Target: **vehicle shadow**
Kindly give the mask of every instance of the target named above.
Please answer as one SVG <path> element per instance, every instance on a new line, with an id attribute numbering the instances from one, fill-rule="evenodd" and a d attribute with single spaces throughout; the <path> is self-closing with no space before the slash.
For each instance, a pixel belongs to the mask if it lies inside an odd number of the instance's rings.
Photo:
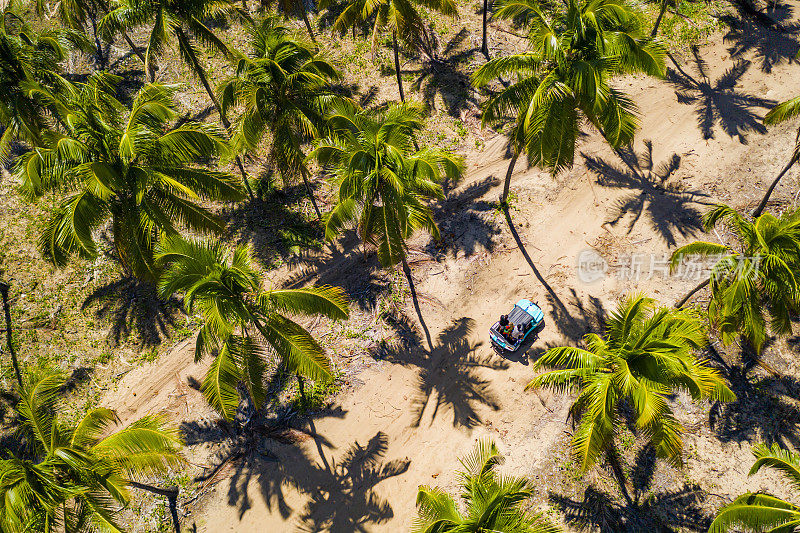
<path id="1" fill-rule="evenodd" d="M 328 440 L 314 431 L 313 418 L 299 420 L 292 427 L 280 422 L 269 421 L 255 422 L 235 433 L 230 426 L 222 429 L 219 424 L 194 422 L 181 425 L 187 444 L 214 441 L 228 444 L 213 465 L 194 480 L 202 487 L 207 487 L 222 477 L 228 477 L 227 497 L 229 506 L 236 507 L 240 519 L 252 506 L 252 496 L 260 495 L 269 510 L 277 512 L 286 522 L 295 522 L 295 529 L 301 531 L 360 531 L 367 524 L 379 524 L 391 518 L 394 513 L 389 503 L 378 496 L 374 489 L 381 481 L 403 474 L 411 464 L 409 460 L 382 460 L 388 448 L 388 437 L 379 431 L 365 445 L 355 441 L 341 453 L 324 451 L 336 449 Z M 292 508 L 285 493 L 287 486 L 309 498 L 302 507 Z M 313 414 L 312 418 L 343 417 L 345 413 L 338 408 Z M 316 453 L 303 444 L 313 439 Z"/>
<path id="2" fill-rule="evenodd" d="M 722 41 L 732 45 L 727 49 L 733 59 L 751 55 L 759 62 L 760 69 L 769 74 L 775 65 L 784 62 L 791 62 L 800 49 L 800 23 L 794 20 L 794 14 L 791 6 L 779 0 L 766 2 L 763 10 L 751 0 L 731 0 L 731 4 L 736 10 L 738 14 L 726 13 L 718 19 L 729 28 Z"/>
<path id="3" fill-rule="evenodd" d="M 578 498 L 549 492 L 549 502 L 563 513 L 566 523 L 580 531 L 595 531 L 634 532 L 649 531 L 666 532 L 691 531 L 707 531 L 713 518 L 707 514 L 705 509 L 708 496 L 698 485 L 685 484 L 678 489 L 670 490 L 660 485 L 653 487 L 657 464 L 653 447 L 645 446 L 638 451 L 630 468 L 630 475 L 633 488 L 633 501 L 629 504 L 617 494 L 606 491 L 590 484 Z"/>
<path id="4" fill-rule="evenodd" d="M 676 64 L 677 71 L 671 68 L 667 68 L 666 81 L 673 86 L 679 103 L 694 106 L 699 128 L 705 140 L 713 138 L 716 123 L 729 137 L 738 137 L 740 143 L 747 144 L 747 135 L 752 132 L 762 134 L 767 131 L 757 110 L 771 108 L 775 102 L 742 92 L 735 87 L 749 68 L 751 62 L 739 59 L 715 81 L 710 81 L 707 65 L 701 56 L 697 46 L 692 47 L 694 77 Z"/>
<path id="5" fill-rule="evenodd" d="M 444 200 L 434 207 L 434 217 L 440 230 L 440 241 L 431 240 L 424 250 L 428 253 L 435 256 L 442 254 L 456 257 L 459 251 L 463 251 L 464 256 L 468 257 L 480 249 L 492 252 L 496 246 L 495 238 L 502 232 L 491 215 L 495 207 L 494 203 L 481 199 L 490 190 L 499 184 L 499 180 L 492 175 L 481 180 L 474 182 L 463 188 L 450 192 Z"/>
<path id="6" fill-rule="evenodd" d="M 183 316 L 182 301 L 174 296 L 164 301 L 158 295 L 154 285 L 140 281 L 133 277 L 124 277 L 98 287 L 88 294 L 81 305 L 81 311 L 91 310 L 96 319 L 109 322 L 110 326 L 107 338 L 115 347 L 132 335 L 136 336 L 140 348 L 149 348 L 157 345 L 170 336 L 170 331 L 177 326 L 179 317 Z"/>
<path id="7" fill-rule="evenodd" d="M 500 408 L 499 401 L 491 388 L 490 382 L 479 375 L 479 369 L 505 370 L 509 367 L 508 362 L 494 357 L 492 352 L 479 354 L 483 342 L 471 343 L 469 338 L 475 327 L 474 319 L 463 317 L 455 320 L 436 337 L 432 351 L 425 350 L 420 333 L 412 321 L 404 315 L 394 316 L 386 316 L 388 324 L 395 330 L 396 342 L 382 342 L 373 353 L 374 358 L 418 370 L 417 392 L 412 402 L 413 419 L 412 426 L 418 426 L 426 410 L 432 409 L 431 420 L 444 408 L 453 411 L 453 426 L 474 427 L 481 424 L 482 420 L 477 410 L 478 406 L 486 406 L 496 411 Z"/>
<path id="8" fill-rule="evenodd" d="M 631 232 L 639 220 L 643 217 L 647 218 L 652 228 L 670 247 L 676 245 L 676 236 L 687 237 L 692 236 L 701 230 L 701 214 L 693 204 L 706 202 L 701 199 L 709 196 L 703 192 L 692 190 L 682 190 L 667 183 L 681 165 L 681 157 L 676 153 L 656 167 L 653 160 L 653 148 L 652 141 L 646 140 L 644 151 L 638 154 L 630 147 L 619 149 L 619 156 L 623 158 L 627 166 L 622 169 L 601 158 L 582 153 L 587 169 L 596 176 L 597 182 L 602 186 L 628 190 L 639 190 L 617 200 L 606 223 L 614 226 L 629 214 L 633 216 L 628 223 L 627 233 Z"/>

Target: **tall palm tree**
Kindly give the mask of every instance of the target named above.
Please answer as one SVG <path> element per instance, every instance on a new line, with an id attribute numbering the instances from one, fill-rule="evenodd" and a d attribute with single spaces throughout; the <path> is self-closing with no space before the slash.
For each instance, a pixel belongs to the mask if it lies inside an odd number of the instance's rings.
<path id="1" fill-rule="evenodd" d="M 413 300 L 431 350 L 432 341 L 422 318 L 407 257 L 407 240 L 417 229 L 423 229 L 438 240 L 439 232 L 431 210 L 424 200 L 444 198 L 439 182 L 444 177 L 457 181 L 463 172 L 463 161 L 455 155 L 433 148 L 414 149 L 416 133 L 424 127 L 424 109 L 418 104 L 392 104 L 385 110 L 372 112 L 357 109 L 354 105 L 344 102 L 335 105 L 328 121 L 333 134 L 319 141 L 309 158 L 316 158 L 323 167 L 334 172 L 333 183 L 338 190 L 337 204 L 327 216 L 325 227 L 326 238 L 332 240 L 348 225 L 355 224 L 363 242 L 377 247 L 378 258 L 385 268 L 401 263 L 412 293 Z"/>
<path id="2" fill-rule="evenodd" d="M 0 137 L 0 163 L 4 164 L 8 162 L 12 142 L 24 142 L 32 146 L 43 145 L 43 132 L 48 129 L 47 106 L 39 97 L 30 94 L 30 89 L 40 85 L 55 91 L 65 83 L 58 73 L 60 69 L 58 65 L 66 56 L 62 34 L 55 31 L 34 32 L 13 5 L 3 10 L 0 16 L 0 122 L 3 126 L 3 131 Z"/>
<path id="3" fill-rule="evenodd" d="M 323 348 L 304 328 L 284 315 L 324 316 L 334 319 L 346 319 L 349 313 L 347 298 L 341 289 L 327 286 L 280 290 L 263 290 L 263 281 L 253 264 L 247 247 L 238 247 L 229 252 L 219 241 L 208 242 L 171 237 L 159 244 L 158 261 L 165 269 L 159 282 L 159 293 L 165 297 L 178 292 L 184 293 L 188 312 L 202 314 L 204 322 L 196 340 L 196 359 L 213 354 L 215 359 L 203 381 L 202 390 L 211 405 L 227 419 L 233 419 L 239 404 L 238 383 L 244 383 L 256 408 L 262 406 L 267 394 L 265 381 L 268 359 L 276 360 L 288 371 L 296 374 L 303 395 L 303 377 L 319 380 L 331 380 L 330 362 Z"/>
<path id="4" fill-rule="evenodd" d="M 749 531 L 792 532 L 797 531 L 800 526 L 800 506 L 765 493 L 753 493 L 749 492 L 738 497 L 730 504 L 721 509 L 709 529 L 709 533 L 724 533 L 745 530 Z M 800 489 L 800 457 L 794 452 L 780 448 L 776 443 L 769 447 L 761 443 L 752 449 L 756 460 L 748 475 L 754 475 L 763 467 L 770 467 L 782 472 L 794 490 Z"/>
<path id="5" fill-rule="evenodd" d="M 231 107 L 241 108 L 243 112 L 235 124 L 233 141 L 238 148 L 246 152 L 254 152 L 264 139 L 268 137 L 270 161 L 285 179 L 302 178 L 317 215 L 321 219 L 321 213 L 308 180 L 309 170 L 305 163 L 304 144 L 320 136 L 325 124 L 324 116 L 327 105 L 336 98 L 329 82 L 340 77 L 337 70 L 308 45 L 290 37 L 287 28 L 277 24 L 274 17 L 268 17 L 249 29 L 250 55 L 239 59 L 235 75 L 225 80 L 222 86 L 221 102 L 223 113 L 227 114 Z"/>
<path id="6" fill-rule="evenodd" d="M 643 36 L 637 11 L 622 0 L 568 0 L 554 5 L 554 9 L 545 11 L 537 0 L 504 0 L 495 13 L 495 17 L 514 20 L 529 28 L 530 51 L 496 58 L 481 66 L 473 75 L 473 84 L 482 88 L 498 78 L 509 77 L 516 79 L 485 103 L 482 120 L 484 125 L 500 125 L 513 116 L 515 122 L 511 142 L 513 154 L 507 173 L 501 203 L 506 203 L 512 172 L 519 155 L 525 151 L 530 164 L 546 168 L 555 173 L 572 166 L 576 143 L 583 121 L 590 122 L 613 148 L 629 144 L 638 127 L 637 107 L 628 95 L 610 85 L 611 78 L 620 74 L 637 73 L 655 76 L 663 76 L 665 50 L 661 44 Z"/>
<path id="7" fill-rule="evenodd" d="M 347 5 L 333 24 L 333 30 L 343 34 L 350 28 L 368 23 L 372 24 L 372 43 L 373 55 L 379 34 L 386 30 L 391 32 L 396 77 L 401 101 L 405 101 L 399 57 L 400 43 L 410 48 L 418 48 L 426 36 L 423 18 L 419 10 L 423 7 L 451 17 L 458 17 L 458 10 L 454 0 L 348 0 Z"/>
<path id="8" fill-rule="evenodd" d="M 778 104 L 765 115 L 764 119 L 764 123 L 768 125 L 772 125 L 787 121 L 800 115 L 800 95 L 789 100 Z M 786 165 L 770 185 L 761 201 L 752 214 L 753 217 L 758 217 L 764 210 L 773 191 L 781 179 L 788 171 L 800 158 L 800 126 L 798 129 L 795 140 L 795 146 L 791 156 Z M 796 59 L 800 59 L 800 54 L 799 52 Z"/>
<path id="9" fill-rule="evenodd" d="M 735 396 L 718 373 L 695 355 L 695 351 L 706 345 L 707 340 L 702 319 L 695 311 L 658 307 L 655 300 L 639 295 L 629 295 L 623 299 L 607 321 L 605 335 L 587 334 L 584 338 L 586 348 L 560 347 L 551 349 L 535 363 L 534 369 L 549 368 L 553 369 L 538 376 L 527 385 L 526 389 L 546 387 L 559 391 L 573 391 L 579 395 L 571 407 L 571 416 L 580 421 L 572 439 L 572 447 L 575 458 L 583 471 L 593 465 L 603 453 L 608 457 L 626 500 L 631 501 L 617 455 L 615 441 L 620 428 L 624 426 L 621 409 L 624 404 L 633 409 L 636 428 L 644 433 L 653 445 L 657 455 L 676 465 L 682 462 L 682 427 L 675 417 L 668 401 L 668 396 L 680 390 L 688 392 L 694 400 L 733 401 Z"/>
<path id="10" fill-rule="evenodd" d="M 529 499 L 535 494 L 535 486 L 525 478 L 498 475 L 495 467 L 503 462 L 503 457 L 492 440 L 482 439 L 476 445 L 475 450 L 468 456 L 460 461 L 463 467 L 459 474 L 462 492 L 461 497 L 466 507 L 466 514 L 460 512 L 454 499 L 439 489 L 420 485 L 417 497 L 418 516 L 412 528 L 414 533 L 478 533 L 485 532 L 508 533 L 556 533 L 561 530 L 551 523 L 544 515 L 527 512 L 524 507 Z"/>
<path id="11" fill-rule="evenodd" d="M 750 222 L 729 206 L 717 205 L 702 217 L 704 229 L 709 232 L 719 223 L 724 224 L 736 241 L 730 245 L 698 241 L 677 249 L 672 255 L 671 265 L 674 270 L 686 257 L 708 257 L 717 258 L 709 277 L 677 303 L 675 307 L 680 307 L 698 290 L 711 283 L 712 296 L 708 309 L 710 321 L 720 330 L 723 343 L 730 344 L 739 334 L 748 341 L 756 353 L 760 353 L 767 336 L 767 319 L 774 334 L 783 335 L 791 334 L 791 317 L 797 311 L 800 296 L 800 211 L 785 213 L 779 218 L 767 213 Z"/>
<path id="12" fill-rule="evenodd" d="M 5 458 L 0 461 L 0 530 L 11 533 L 30 531 L 48 533 L 93 531 L 100 532 L 123 532 L 123 528 L 115 516 L 118 509 L 130 500 L 130 486 L 150 487 L 135 480 L 162 473 L 181 462 L 179 454 L 181 442 L 177 428 L 170 427 L 161 416 L 147 416 L 112 434 L 117 418 L 115 411 L 104 408 L 91 409 L 77 424 L 66 424 L 57 417 L 57 400 L 65 382 L 61 375 L 49 372 L 31 374 L 19 393 L 20 400 L 15 408 L 19 421 L 18 435 L 24 445 L 18 454 L 6 450 Z"/>
<path id="13" fill-rule="evenodd" d="M 128 109 L 113 96 L 113 86 L 119 79 L 106 74 L 96 74 L 86 83 L 73 87 L 70 94 L 61 101 L 53 99 L 63 129 L 51 135 L 47 146 L 27 153 L 18 160 L 14 170 L 25 195 L 36 200 L 48 192 L 64 197 L 57 208 L 53 211 L 40 236 L 40 245 L 45 257 L 57 265 L 64 265 L 72 255 L 91 258 L 98 254 L 94 231 L 110 223 L 115 253 L 125 272 L 147 282 L 155 282 L 157 275 L 153 262 L 154 243 L 163 235 L 175 235 L 180 227 L 201 232 L 219 231 L 223 226 L 221 220 L 196 200 L 234 201 L 242 198 L 242 191 L 231 174 L 207 169 L 197 164 L 229 151 L 223 132 L 210 126 L 191 122 L 173 127 L 173 122 L 179 115 L 173 99 L 174 87 L 149 84 L 140 89 Z"/>
<path id="14" fill-rule="evenodd" d="M 5 326 L 3 332 L 6 339 L 7 350 L 8 350 L 19 389 L 23 387 L 23 382 L 21 373 L 12 336 L 12 320 L 9 293 L 10 287 L 9 283 L 0 279 L 0 297 L 2 304 Z M 0 269 L 0 274 L 2 274 L 2 269 Z"/>

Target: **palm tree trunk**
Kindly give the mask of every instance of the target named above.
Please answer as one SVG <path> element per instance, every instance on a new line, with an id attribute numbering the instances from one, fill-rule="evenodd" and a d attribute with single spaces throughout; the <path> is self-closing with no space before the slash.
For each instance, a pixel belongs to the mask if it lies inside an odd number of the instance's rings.
<path id="1" fill-rule="evenodd" d="M 318 219 L 320 220 L 322 219 L 322 215 L 315 198 L 314 194 L 307 177 L 307 171 L 304 167 L 301 171 L 302 178 L 307 191 L 307 193 L 311 201 Z"/>
<path id="2" fill-rule="evenodd" d="M 134 54 L 139 58 L 143 65 L 147 64 L 146 63 L 146 59 L 142 53 L 138 49 L 135 44 L 129 36 L 126 31 L 123 30 L 122 33 L 123 38 L 129 46 Z M 154 70 L 151 69 L 151 72 L 147 74 L 150 76 L 151 82 L 154 80 Z"/>
<path id="3" fill-rule="evenodd" d="M 221 121 L 227 130 L 230 131 L 231 124 L 225 115 L 221 106 L 209 83 L 204 70 L 197 59 L 192 52 L 190 55 L 194 64 L 192 69 L 195 74 L 200 80 L 208 95 L 219 114 Z M 251 200 L 256 199 L 249 184 L 247 175 L 240 157 L 237 154 L 235 161 L 240 171 L 245 188 Z M 183 46 L 186 50 L 191 50 L 191 48 L 188 37 L 185 33 L 182 28 L 178 27 L 176 33 L 179 41 L 179 45 Z"/>
<path id="4" fill-rule="evenodd" d="M 101 42 L 99 37 L 96 18 L 96 14 L 93 13 L 89 15 L 90 22 L 92 27 L 93 34 L 96 50 L 96 61 L 99 67 L 99 70 L 105 70 L 105 60 Z"/>
<path id="5" fill-rule="evenodd" d="M 793 156 L 789 162 L 774 180 L 769 187 L 757 208 L 752 213 L 752 217 L 756 218 L 762 214 L 773 191 L 787 171 L 796 163 L 797 159 Z"/>
<path id="6" fill-rule="evenodd" d="M 308 409 L 308 405 L 306 396 L 305 391 L 305 385 L 304 378 L 300 374 L 296 374 L 296 378 L 298 383 L 298 390 L 301 400 L 304 409 Z"/>
<path id="7" fill-rule="evenodd" d="M 311 24 L 308 15 L 304 0 L 301 0 L 300 7 L 301 14 L 305 25 L 308 32 L 312 41 L 317 45 L 317 41 Z"/>
<path id="8" fill-rule="evenodd" d="M 166 489 L 161 488 L 146 484 L 140 483 L 133 481 L 128 481 L 128 484 L 132 487 L 150 492 L 158 495 L 167 497 L 175 533 L 181 533 L 179 517 L 177 511 L 177 498 L 179 494 L 179 486 L 173 486 Z"/>
<path id="9" fill-rule="evenodd" d="M 399 54 L 399 49 L 396 30 L 394 30 L 392 34 L 393 40 L 393 45 L 394 59 L 396 74 L 400 97 L 401 102 L 405 102 L 402 82 L 402 78 L 400 69 Z"/>
<path id="10" fill-rule="evenodd" d="M 503 206 L 507 205 L 507 199 L 509 194 L 511 178 L 513 173 L 514 168 L 518 158 L 518 154 L 515 152 L 510 161 L 506 174 L 503 191 L 500 198 L 500 202 Z"/>
<path id="11" fill-rule="evenodd" d="M 686 294 L 682 299 L 675 303 L 674 307 L 677 309 L 682 307 L 692 296 L 700 290 L 707 286 L 710 282 L 710 277 L 700 283 Z"/>
<path id="12" fill-rule="evenodd" d="M 488 5 L 488 0 L 483 0 L 482 27 L 482 44 L 481 51 L 485 56 L 488 62 L 490 58 L 488 46 L 487 31 Z"/>
<path id="13" fill-rule="evenodd" d="M 402 261 L 402 267 L 408 282 L 412 297 L 412 301 L 414 306 L 427 341 L 429 349 L 432 353 L 433 349 L 431 336 L 423 317 L 419 303 L 411 271 L 406 258 L 404 254 Z"/>
<path id="14" fill-rule="evenodd" d="M 661 5 L 660 11 L 654 24 L 654 26 L 651 32 L 651 38 L 656 38 L 660 24 L 665 13 L 667 8 L 667 0 L 662 0 Z"/>
<path id="15" fill-rule="evenodd" d="M 23 386 L 21 374 L 12 339 L 12 323 L 9 300 L 9 290 L 10 286 L 8 283 L 0 281 L 0 295 L 2 295 L 2 301 L 6 326 L 5 330 L 7 345 L 15 375 L 20 390 Z"/>
<path id="16" fill-rule="evenodd" d="M 634 503 L 628 491 L 626 480 L 622 467 L 620 463 L 618 454 L 612 441 L 606 453 L 606 455 L 610 465 L 619 485 L 621 491 L 629 507 L 633 507 Z"/>

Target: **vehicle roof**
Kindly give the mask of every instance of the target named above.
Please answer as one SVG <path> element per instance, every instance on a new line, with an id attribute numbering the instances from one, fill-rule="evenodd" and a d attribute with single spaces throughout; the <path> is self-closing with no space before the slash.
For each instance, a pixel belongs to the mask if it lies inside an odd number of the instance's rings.
<path id="1" fill-rule="evenodd" d="M 543 319 L 543 313 L 539 306 L 526 299 L 522 299 L 517 302 L 514 308 L 508 316 L 510 322 L 516 325 L 519 324 L 526 324 L 530 322 L 537 322 L 537 323 Z"/>

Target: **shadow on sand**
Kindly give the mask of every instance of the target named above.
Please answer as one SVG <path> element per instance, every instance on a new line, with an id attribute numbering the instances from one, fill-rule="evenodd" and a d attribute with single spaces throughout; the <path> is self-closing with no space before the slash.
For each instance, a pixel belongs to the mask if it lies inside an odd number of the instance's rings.
<path id="1" fill-rule="evenodd" d="M 742 144 L 747 144 L 747 135 L 752 132 L 763 134 L 766 129 L 757 110 L 765 110 L 771 108 L 775 102 L 742 92 L 735 88 L 750 66 L 750 61 L 738 60 L 716 80 L 712 82 L 709 77 L 708 68 L 697 46 L 692 47 L 694 77 L 676 64 L 677 71 L 667 68 L 666 80 L 674 87 L 679 103 L 694 106 L 699 128 L 705 140 L 713 138 L 716 123 L 729 137 L 737 137 Z"/>
<path id="2" fill-rule="evenodd" d="M 628 147 L 618 150 L 619 156 L 623 158 L 627 166 L 622 169 L 598 157 L 582 154 L 588 170 L 596 176 L 598 184 L 603 186 L 636 191 L 617 200 L 607 223 L 613 226 L 619 223 L 626 215 L 631 214 L 632 218 L 628 223 L 628 234 L 632 231 L 637 222 L 643 217 L 647 218 L 654 231 L 670 246 L 676 245 L 676 236 L 689 237 L 701 230 L 700 213 L 693 204 L 706 203 L 702 198 L 709 196 L 699 191 L 689 190 L 679 190 L 669 186 L 667 182 L 681 166 L 681 157 L 676 153 L 656 167 L 653 160 L 653 143 L 648 140 L 645 144 L 645 151 L 638 154 Z"/>
<path id="3" fill-rule="evenodd" d="M 510 366 L 507 362 L 494 356 L 491 350 L 483 350 L 484 356 L 478 353 L 483 343 L 471 343 L 469 338 L 475 327 L 474 319 L 464 317 L 455 320 L 436 337 L 432 351 L 425 350 L 421 336 L 415 325 L 405 316 L 394 317 L 390 316 L 386 320 L 395 331 L 398 341 L 394 343 L 382 343 L 373 354 L 375 358 L 418 370 L 417 393 L 413 400 L 414 426 L 419 425 L 426 411 L 430 412 L 430 420 L 434 420 L 442 408 L 449 408 L 453 413 L 453 426 L 474 427 L 483 423 L 477 409 L 481 404 L 495 410 L 500 409 L 499 400 L 492 391 L 488 380 L 480 376 L 479 369 L 503 370 Z"/>
<path id="4" fill-rule="evenodd" d="M 800 47 L 798 40 L 800 36 L 800 23 L 794 20 L 793 7 L 778 0 L 765 2 L 763 9 L 753 0 L 731 0 L 731 4 L 737 11 L 736 15 L 728 13 L 720 17 L 720 21 L 728 27 L 728 31 L 722 39 L 731 45 L 728 50 L 732 58 L 738 58 L 752 54 L 763 72 L 770 73 L 775 65 L 785 62 L 790 62 L 797 54 Z"/>

